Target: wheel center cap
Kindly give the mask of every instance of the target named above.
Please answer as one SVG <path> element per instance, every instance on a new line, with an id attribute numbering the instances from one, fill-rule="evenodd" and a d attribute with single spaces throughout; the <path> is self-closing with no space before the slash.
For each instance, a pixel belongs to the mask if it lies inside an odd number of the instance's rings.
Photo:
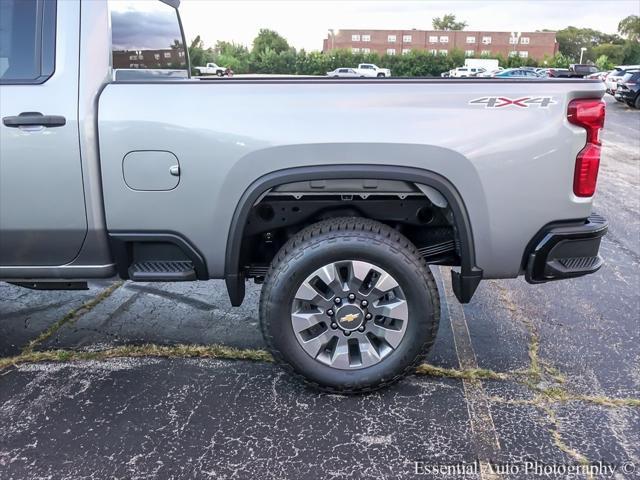
<path id="1" fill-rule="evenodd" d="M 360 308 L 354 305 L 345 305 L 337 310 L 335 318 L 341 329 L 351 331 L 358 329 L 362 324 L 364 320 L 364 313 Z"/>

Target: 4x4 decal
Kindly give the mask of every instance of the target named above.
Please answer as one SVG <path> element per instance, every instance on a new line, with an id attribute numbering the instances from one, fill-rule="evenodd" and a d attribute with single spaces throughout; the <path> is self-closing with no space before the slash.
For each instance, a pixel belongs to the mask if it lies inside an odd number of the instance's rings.
<path id="1" fill-rule="evenodd" d="M 486 108 L 496 108 L 512 106 L 516 107 L 527 108 L 530 106 L 537 106 L 541 108 L 547 108 L 549 105 L 557 103 L 552 97 L 533 97 L 511 98 L 499 96 L 501 97 L 482 97 L 469 101 L 469 105 L 482 105 Z"/>

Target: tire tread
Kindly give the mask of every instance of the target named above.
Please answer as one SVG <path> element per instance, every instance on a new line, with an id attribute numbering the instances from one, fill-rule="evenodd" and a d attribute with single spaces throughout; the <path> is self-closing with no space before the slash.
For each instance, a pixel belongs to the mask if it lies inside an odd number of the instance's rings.
<path id="1" fill-rule="evenodd" d="M 338 217 L 316 223 L 303 229 L 285 243 L 273 260 L 264 281 L 263 291 L 260 298 L 260 323 L 263 337 L 277 364 L 297 379 L 315 389 L 330 393 L 343 394 L 358 394 L 371 392 L 389 386 L 413 372 L 424 359 L 435 341 L 440 319 L 440 300 L 435 280 L 426 262 L 412 242 L 403 235 L 387 225 L 374 220 L 357 217 Z M 374 385 L 358 387 L 338 387 L 322 385 L 312 381 L 297 371 L 287 362 L 282 354 L 274 345 L 269 322 L 269 316 L 262 313 L 272 288 L 278 283 L 274 280 L 282 275 L 294 258 L 304 254 L 305 249 L 313 246 L 313 240 L 326 234 L 339 232 L 351 233 L 369 240 L 373 237 L 393 249 L 400 249 L 405 256 L 413 261 L 423 278 L 434 309 L 430 334 L 427 341 L 423 343 L 420 352 L 403 370 L 392 377 Z"/>

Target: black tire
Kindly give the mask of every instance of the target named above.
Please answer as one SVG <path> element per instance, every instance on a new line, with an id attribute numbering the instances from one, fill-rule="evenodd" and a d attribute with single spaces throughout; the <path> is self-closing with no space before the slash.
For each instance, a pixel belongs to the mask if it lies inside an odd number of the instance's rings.
<path id="1" fill-rule="evenodd" d="M 220 70 L 219 69 L 216 73 L 217 76 L 219 77 L 223 77 L 224 75 L 224 71 Z"/>
<path id="2" fill-rule="evenodd" d="M 263 336 L 276 362 L 314 388 L 335 393 L 352 394 L 372 391 L 394 383 L 413 371 L 422 361 L 435 341 L 440 317 L 440 305 L 437 287 L 431 271 L 412 243 L 394 229 L 373 220 L 347 217 L 322 221 L 302 230 L 284 245 L 274 259 L 265 280 L 260 299 L 260 319 Z M 396 348 L 376 364 L 355 370 L 338 369 L 320 362 L 305 351 L 297 340 L 291 321 L 292 301 L 302 282 L 317 269 L 329 263 L 343 260 L 356 260 L 368 262 L 389 272 L 403 290 L 408 309 L 406 331 Z"/>
<path id="3" fill-rule="evenodd" d="M 378 78 L 382 78 L 386 76 L 384 73 L 378 73 L 377 76 Z"/>
<path id="4" fill-rule="evenodd" d="M 634 108 L 639 109 L 640 109 L 640 94 L 637 94 L 635 99 L 634 102 Z"/>

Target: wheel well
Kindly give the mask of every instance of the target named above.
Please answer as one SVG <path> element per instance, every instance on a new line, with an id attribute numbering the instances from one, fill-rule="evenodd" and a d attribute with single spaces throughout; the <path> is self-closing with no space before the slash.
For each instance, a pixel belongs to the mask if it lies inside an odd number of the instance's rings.
<path id="1" fill-rule="evenodd" d="M 468 302 L 482 277 L 482 270 L 475 265 L 475 252 L 470 220 L 463 199 L 455 187 L 445 178 L 431 171 L 409 167 L 385 165 L 342 164 L 291 168 L 273 172 L 260 177 L 245 190 L 234 212 L 227 241 L 225 264 L 225 279 L 232 305 L 240 305 L 244 297 L 244 279 L 248 276 L 260 280 L 280 245 L 309 223 L 332 216 L 357 215 L 378 220 L 399 229 L 414 242 L 431 263 L 460 265 L 460 272 L 452 271 L 453 291 L 462 303 Z M 426 209 L 418 216 L 417 202 Z M 271 229 L 262 228 L 270 221 L 274 222 Z M 453 240 L 453 250 L 448 249 L 452 245 L 439 245 Z M 300 183 L 305 185 L 304 190 L 299 190 Z M 434 218 L 429 220 L 428 209 Z"/>
<path id="2" fill-rule="evenodd" d="M 452 265 L 460 265 L 459 241 L 456 233 L 454 215 L 446 199 L 436 190 L 427 190 L 411 182 L 388 180 L 346 179 L 320 180 L 308 182 L 294 182 L 275 186 L 263 194 L 250 210 L 243 232 L 240 253 L 240 268 L 245 278 L 253 278 L 258 282 L 262 281 L 272 260 L 283 245 L 292 237 L 305 227 L 320 221 L 338 217 L 360 217 L 379 221 L 392 227 L 410 239 L 429 263 Z"/>

